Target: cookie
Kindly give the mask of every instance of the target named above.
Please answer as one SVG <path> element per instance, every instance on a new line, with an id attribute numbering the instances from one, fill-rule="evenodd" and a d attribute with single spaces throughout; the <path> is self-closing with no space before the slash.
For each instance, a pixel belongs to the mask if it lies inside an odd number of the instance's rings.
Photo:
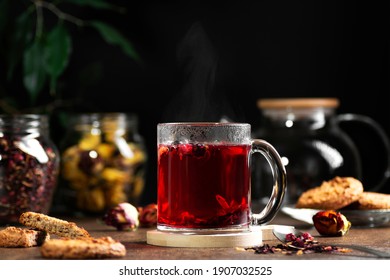
<path id="1" fill-rule="evenodd" d="M 0 231 L 0 247 L 33 247 L 42 245 L 46 241 L 50 239 L 50 235 L 47 232 L 29 229 L 13 227 L 14 226 L 10 226 Z"/>
<path id="2" fill-rule="evenodd" d="M 356 203 L 355 207 L 358 209 L 362 210 L 379 209 L 390 209 L 390 194 L 379 193 L 375 192 L 370 192 L 366 191 L 361 194 L 360 197 Z"/>
<path id="3" fill-rule="evenodd" d="M 90 235 L 84 228 L 78 227 L 75 223 L 60 219 L 49 216 L 44 214 L 32 212 L 25 212 L 20 215 L 19 222 L 25 226 L 40 230 L 63 237 L 75 238 L 84 237 L 89 237 Z"/>
<path id="4" fill-rule="evenodd" d="M 297 208 L 306 208 L 328 210 L 336 210 L 345 207 L 358 200 L 363 192 L 363 187 L 362 183 L 358 180 L 352 177 L 338 177 L 338 176 L 328 181 L 324 181 L 321 185 L 308 190 L 302 193 L 297 202 L 295 206 Z"/>
<path id="5" fill-rule="evenodd" d="M 56 239 L 52 239 L 44 243 L 40 248 L 41 255 L 45 258 L 58 259 L 97 259 L 106 258 L 121 257 L 126 255 L 126 249 L 124 245 L 108 236 L 107 237 L 95 238 L 86 238 L 72 239 L 66 238 Z"/>

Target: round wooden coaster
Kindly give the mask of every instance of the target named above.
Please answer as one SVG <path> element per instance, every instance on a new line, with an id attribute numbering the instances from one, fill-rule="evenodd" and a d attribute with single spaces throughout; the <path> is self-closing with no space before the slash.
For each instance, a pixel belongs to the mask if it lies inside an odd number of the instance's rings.
<path id="1" fill-rule="evenodd" d="M 249 247 L 262 245 L 264 241 L 274 240 L 277 238 L 273 235 L 272 231 L 274 227 L 278 227 L 287 232 L 295 228 L 293 226 L 281 225 L 264 225 L 262 226 L 257 226 L 251 227 L 251 231 L 236 233 L 206 234 L 201 234 L 177 232 L 165 232 L 157 230 L 152 230 L 147 232 L 147 244 L 160 246 L 173 247 Z"/>
<path id="2" fill-rule="evenodd" d="M 157 230 L 152 230 L 147 232 L 147 244 L 160 246 L 173 247 L 249 247 L 253 246 L 262 245 L 262 231 L 252 231 L 236 233 L 207 234 L 202 234 L 171 232 L 165 232 Z"/>

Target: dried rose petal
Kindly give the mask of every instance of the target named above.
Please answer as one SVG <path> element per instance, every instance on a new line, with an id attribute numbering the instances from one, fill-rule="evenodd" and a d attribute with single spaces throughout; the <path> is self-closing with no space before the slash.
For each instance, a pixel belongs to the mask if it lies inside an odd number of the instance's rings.
<path id="1" fill-rule="evenodd" d="M 314 239 L 309 232 L 305 232 L 301 234 L 303 235 L 296 236 L 295 234 L 291 233 L 286 234 L 285 236 L 285 240 L 286 244 L 295 246 L 296 247 L 302 248 L 306 247 L 306 245 L 311 243 L 314 242 Z"/>
<path id="2" fill-rule="evenodd" d="M 116 227 L 116 229 L 120 231 L 127 230 L 131 231 L 137 229 L 139 225 L 139 213 L 136 207 L 129 203 L 125 202 L 120 204 L 108 210 L 105 214 L 102 219 L 107 225 Z"/>
<path id="3" fill-rule="evenodd" d="M 314 225 L 317 230 L 321 235 L 330 236 L 342 236 L 346 234 L 349 230 L 351 226 L 351 222 L 349 222 L 345 216 L 339 212 L 331 210 L 327 210 L 323 211 L 319 211 L 312 217 Z"/>
<path id="4" fill-rule="evenodd" d="M 139 218 L 141 228 L 142 227 L 151 227 L 157 224 L 157 204 L 152 203 L 142 208 L 143 207 L 139 207 L 138 209 L 139 213 Z"/>
<path id="5" fill-rule="evenodd" d="M 275 253 L 279 252 L 283 254 L 290 255 L 299 255 L 315 253 L 328 253 L 337 252 L 346 253 L 351 251 L 345 248 L 341 248 L 336 246 L 326 245 L 320 245 L 309 232 L 305 232 L 301 234 L 303 235 L 296 236 L 292 233 L 286 234 L 285 239 L 286 242 L 271 246 L 267 244 L 264 244 L 260 246 L 256 246 L 247 248 L 244 249 L 253 251 L 257 254 L 262 254 Z"/>

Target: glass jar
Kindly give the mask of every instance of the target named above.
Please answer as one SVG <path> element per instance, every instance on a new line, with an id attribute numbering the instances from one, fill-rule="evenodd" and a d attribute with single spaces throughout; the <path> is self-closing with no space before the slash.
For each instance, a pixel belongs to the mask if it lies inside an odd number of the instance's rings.
<path id="1" fill-rule="evenodd" d="M 365 190 L 377 191 L 381 188 L 390 176 L 390 142 L 382 128 L 374 121 L 367 116 L 354 114 L 343 114 L 337 115 L 335 110 L 339 105 L 339 100 L 335 98 L 291 98 L 287 99 L 260 99 L 258 105 L 262 113 L 262 122 L 260 128 L 254 131 L 254 137 L 259 137 L 267 140 L 278 150 L 286 168 L 288 185 L 284 204 L 294 204 L 302 192 L 336 176 L 350 176 L 361 180 L 363 175 L 361 154 L 350 135 L 341 129 L 340 123 L 352 121 L 365 124 L 373 129 L 380 137 L 384 146 L 380 155 L 376 155 L 376 159 L 382 157 L 387 163 L 382 177 L 376 186 L 365 186 Z M 264 186 L 268 186 L 269 174 L 268 165 L 261 162 L 261 159 L 255 159 L 253 179 L 253 195 L 255 200 L 266 200 L 270 190 L 264 189 Z M 378 165 L 371 168 L 382 168 Z M 372 142 L 368 148 L 372 150 Z"/>
<path id="2" fill-rule="evenodd" d="M 144 186 L 147 155 L 143 139 L 138 132 L 138 122 L 135 115 L 122 113 L 85 113 L 71 116 L 71 121 L 64 139 L 60 145 L 61 155 L 61 203 L 64 207 L 63 211 L 72 213 L 95 214 L 100 214 L 122 202 L 129 202 L 138 205 Z"/>
<path id="3" fill-rule="evenodd" d="M 51 207 L 53 195 L 57 186 L 60 159 L 58 150 L 56 146 L 49 137 L 49 131 L 48 116 L 44 115 L 28 114 L 23 114 L 19 115 L 0 115 L 0 224 L 17 224 L 21 213 L 28 211 L 41 212 L 39 213 L 48 214 Z"/>

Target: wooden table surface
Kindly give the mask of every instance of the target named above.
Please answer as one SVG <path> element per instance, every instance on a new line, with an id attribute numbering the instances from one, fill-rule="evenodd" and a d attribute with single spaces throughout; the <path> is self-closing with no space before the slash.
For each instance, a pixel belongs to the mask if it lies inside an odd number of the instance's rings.
<path id="1" fill-rule="evenodd" d="M 69 221 L 75 222 L 80 226 L 88 230 L 93 237 L 109 236 L 123 243 L 127 250 L 126 256 L 121 259 L 130 260 L 220 260 L 224 259 L 233 260 L 248 260 L 265 259 L 269 260 L 280 259 L 313 259 L 317 260 L 321 259 L 328 260 L 349 259 L 353 260 L 360 259 L 378 259 L 379 257 L 363 252 L 355 250 L 344 253 L 339 252 L 325 253 L 317 253 L 298 255 L 287 255 L 280 253 L 270 254 L 256 254 L 252 251 L 248 250 L 240 250 L 237 248 L 184 248 L 166 247 L 150 245 L 146 243 L 146 232 L 151 228 L 140 228 L 133 232 L 119 231 L 112 227 L 105 225 L 96 218 L 65 218 Z M 343 245 L 357 244 L 383 251 L 390 254 L 390 224 L 375 228 L 360 228 L 352 226 L 349 232 L 345 236 L 339 237 L 321 237 L 313 226 L 304 223 L 291 218 L 281 213 L 280 212 L 270 224 L 290 225 L 310 233 L 323 245 L 338 243 Z M 0 259 L 5 260 L 37 260 L 42 259 L 38 246 L 31 248 L 0 248 Z M 270 245 L 275 245 L 281 243 L 276 240 L 267 240 L 263 242 Z"/>

